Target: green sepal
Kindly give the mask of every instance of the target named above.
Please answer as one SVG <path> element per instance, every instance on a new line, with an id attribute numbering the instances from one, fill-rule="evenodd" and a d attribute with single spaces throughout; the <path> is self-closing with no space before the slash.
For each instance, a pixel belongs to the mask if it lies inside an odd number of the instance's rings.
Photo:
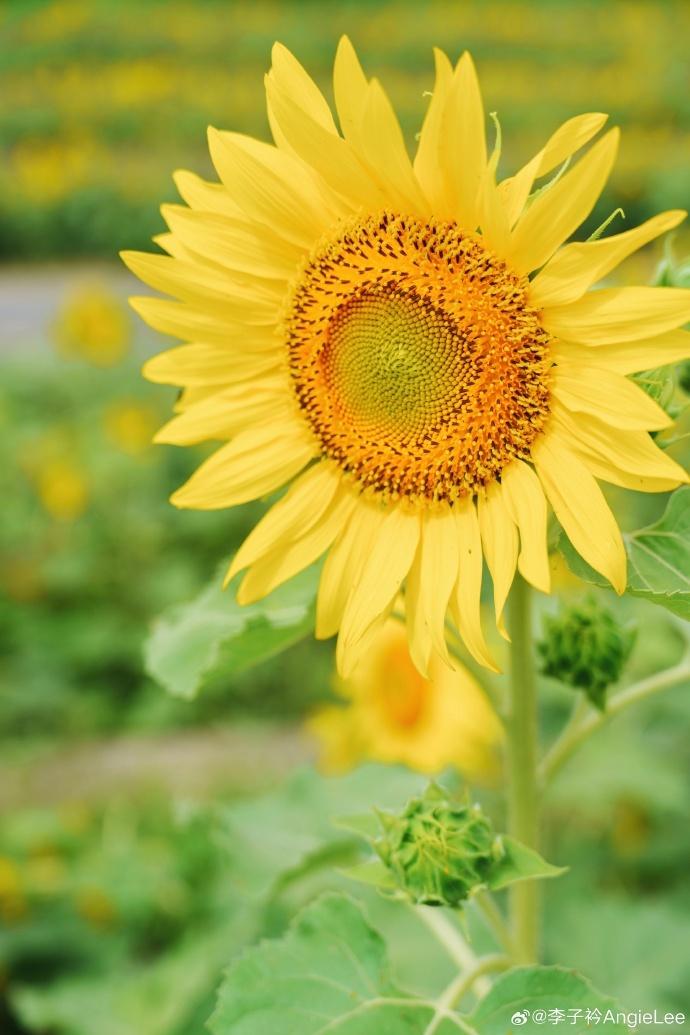
<path id="1" fill-rule="evenodd" d="M 568 868 L 556 866 L 547 862 L 540 854 L 509 835 L 504 835 L 500 838 L 504 854 L 495 863 L 488 876 L 487 883 L 490 890 L 499 890 L 519 881 L 532 879 L 553 878 L 561 875 L 567 872 Z"/>

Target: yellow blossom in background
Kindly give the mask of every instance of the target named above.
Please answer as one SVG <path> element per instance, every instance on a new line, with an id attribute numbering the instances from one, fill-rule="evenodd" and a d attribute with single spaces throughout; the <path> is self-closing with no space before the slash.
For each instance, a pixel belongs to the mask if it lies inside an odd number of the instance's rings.
<path id="1" fill-rule="evenodd" d="M 78 358 L 103 367 L 114 365 L 123 359 L 129 348 L 131 336 L 131 327 L 127 312 L 119 298 L 103 284 L 94 283 L 83 285 L 74 290 L 67 298 L 59 313 L 53 329 L 55 342 L 60 353 L 69 358 Z"/>
<path id="2" fill-rule="evenodd" d="M 337 689 L 345 703 L 323 708 L 311 717 L 307 726 L 320 743 L 321 764 L 329 771 L 342 771 L 366 760 L 404 764 L 423 773 L 436 773 L 452 765 L 472 780 L 489 781 L 498 773 L 499 751 L 504 736 L 501 723 L 481 687 L 463 666 L 453 670 L 436 658 L 432 659 L 427 679 L 421 675 L 410 658 L 405 630 L 401 624 L 391 619 L 382 628 L 350 678 L 338 682 Z"/>
<path id="3" fill-rule="evenodd" d="M 65 863 L 58 853 L 54 851 L 46 851 L 29 860 L 26 866 L 26 876 L 33 892 L 42 895 L 51 896 L 58 892 L 64 885 L 67 873 Z"/>
<path id="4" fill-rule="evenodd" d="M 84 888 L 77 892 L 75 902 L 77 912 L 93 927 L 99 929 L 106 929 L 112 926 L 116 918 L 116 910 L 113 901 L 104 889 L 95 886 Z"/>
<path id="5" fill-rule="evenodd" d="M 83 471 L 72 459 L 48 459 L 40 466 L 35 475 L 36 487 L 41 502 L 45 510 L 55 519 L 68 522 L 77 519 L 86 509 L 88 502 L 88 481 Z"/>
<path id="6" fill-rule="evenodd" d="M 135 401 L 125 401 L 115 403 L 108 407 L 104 415 L 104 425 L 107 436 L 116 446 L 124 452 L 131 455 L 138 455 L 146 451 L 151 445 L 152 438 L 158 423 L 158 418 L 156 413 L 152 408 L 142 405 Z"/>
<path id="7" fill-rule="evenodd" d="M 14 861 L 6 857 L 0 856 L 0 921 L 11 923 L 22 919 L 27 910 L 19 868 Z"/>

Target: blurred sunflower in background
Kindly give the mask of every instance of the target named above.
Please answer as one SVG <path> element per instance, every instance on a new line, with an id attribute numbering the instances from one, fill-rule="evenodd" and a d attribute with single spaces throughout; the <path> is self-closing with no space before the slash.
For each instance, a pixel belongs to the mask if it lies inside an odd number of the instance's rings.
<path id="1" fill-rule="evenodd" d="M 466 53 L 454 68 L 444 54 L 436 52 L 436 81 L 413 161 L 408 155 L 396 116 L 378 80 L 366 78 L 348 39 L 341 40 L 335 61 L 334 88 L 339 127 L 315 83 L 286 48 L 276 44 L 265 90 L 275 147 L 235 133 L 209 131 L 219 185 L 179 172 L 175 180 L 186 206 L 163 206 L 170 233 L 156 239 L 168 256 L 124 253 L 124 262 L 147 283 L 179 300 L 133 298 L 133 306 L 153 327 L 189 342 L 150 361 L 144 371 L 151 380 L 184 387 L 180 413 L 158 433 L 157 441 L 184 445 L 208 439 L 228 440 L 172 498 L 178 506 L 211 509 L 244 503 L 291 484 L 241 546 L 228 575 L 247 569 L 237 597 L 244 604 L 261 597 L 327 552 L 318 594 L 316 632 L 322 638 L 339 632 L 337 656 L 341 674 L 351 673 L 375 639 L 403 585 L 411 656 L 424 676 L 434 655 L 450 663 L 444 633 L 448 614 L 478 662 L 495 668 L 480 623 L 483 557 L 491 574 L 498 629 L 516 569 L 536 588 L 548 592 L 547 502 L 578 552 L 621 593 L 627 581 L 622 535 L 596 479 L 642 491 L 668 491 L 687 479 L 685 472 L 655 445 L 648 433 L 669 425 L 668 414 L 626 375 L 690 356 L 690 335 L 678 329 L 690 316 L 690 290 L 643 287 L 588 290 L 631 253 L 680 222 L 685 213 L 673 210 L 608 239 L 564 244 L 593 209 L 615 161 L 619 131 L 611 129 L 567 172 L 564 165 L 601 130 L 606 116 L 594 112 L 571 118 L 515 176 L 496 181 L 501 133 L 492 153 L 487 150 L 484 109 L 472 60 Z"/>
<path id="2" fill-rule="evenodd" d="M 53 329 L 53 338 L 59 352 L 64 358 L 84 360 L 97 366 L 107 367 L 115 365 L 125 357 L 131 344 L 131 330 L 130 319 L 122 302 L 105 284 L 99 281 L 81 283 L 67 295 L 59 311 Z"/>
<path id="3" fill-rule="evenodd" d="M 320 745 L 320 765 L 330 773 L 346 770 L 365 760 L 403 764 L 416 771 L 435 774 L 452 765 L 472 781 L 491 782 L 499 773 L 499 751 L 503 738 L 502 724 L 483 690 L 464 666 L 452 670 L 437 657 L 431 659 L 428 679 L 421 675 L 410 657 L 405 629 L 397 620 L 389 619 L 378 631 L 351 676 L 346 680 L 338 680 L 335 687 L 343 703 L 323 707 L 309 719 L 307 726 Z"/>

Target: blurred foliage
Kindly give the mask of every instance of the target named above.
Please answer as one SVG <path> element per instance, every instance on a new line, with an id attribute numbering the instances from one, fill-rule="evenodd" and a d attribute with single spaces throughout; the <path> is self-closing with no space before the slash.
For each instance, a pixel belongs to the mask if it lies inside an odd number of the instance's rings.
<path id="1" fill-rule="evenodd" d="M 220 664 L 202 699 L 189 705 L 165 695 L 144 673 L 142 650 L 150 626 L 160 613 L 177 602 L 185 602 L 205 585 L 222 557 L 229 559 L 256 516 L 252 505 L 224 513 L 179 513 L 167 499 L 198 463 L 202 452 L 151 445 L 151 434 L 168 416 L 174 393 L 143 383 L 134 354 L 108 370 L 81 337 L 78 352 L 95 360 L 96 365 L 63 358 L 35 361 L 12 358 L 3 363 L 3 399 L 0 408 L 0 482 L 6 503 L 0 513 L 0 746 L 15 739 L 80 736 L 115 729 L 176 727 L 238 713 L 297 715 L 327 692 L 330 662 L 326 651 L 311 650 L 308 670 L 303 664 L 304 646 L 285 654 L 279 662 L 263 664 L 249 676 L 229 678 Z M 111 296 L 106 301 L 123 320 L 123 304 Z M 72 322 L 80 321 L 71 302 Z"/>
<path id="2" fill-rule="evenodd" d="M 200 1030 L 212 1011 L 221 971 L 258 937 L 280 937 L 296 912 L 325 890 L 344 892 L 363 901 L 368 919 L 388 942 L 392 980 L 418 995 L 435 997 L 453 974 L 453 964 L 413 913 L 338 872 L 359 858 L 361 842 L 331 820 L 368 808 L 372 800 L 396 811 L 423 787 L 423 779 L 401 769 L 371 765 L 340 778 L 323 778 L 306 769 L 274 792 L 211 806 L 146 798 L 96 809 L 76 803 L 53 814 L 28 809 L 3 825 L 0 835 L 0 969 L 17 1034 L 62 1035 L 136 1035 L 189 1035 Z M 556 786 L 547 803 L 548 855 L 572 863 L 569 873 L 548 885 L 546 961 L 576 968 L 631 1009 L 689 1010 L 690 963 L 684 950 L 690 907 L 685 878 L 687 788 L 679 733 L 690 717 L 686 692 L 648 703 L 643 718 L 632 716 L 588 745 L 586 764 L 573 763 Z M 489 936 L 481 913 L 471 902 L 466 911 L 467 930 L 478 953 L 489 945 Z M 481 795 L 483 807 L 500 822 L 495 795 Z M 443 778 L 447 787 L 458 787 L 456 776 Z"/>
<path id="3" fill-rule="evenodd" d="M 358 0 L 326 5 L 310 0 L 8 0 L 0 6 L 0 90 L 5 101 L 0 116 L 0 252 L 3 258 L 112 254 L 121 247 L 143 247 L 161 226 L 157 205 L 176 196 L 169 174 L 180 166 L 210 175 L 205 139 L 207 124 L 268 137 L 262 84 L 274 39 L 291 47 L 330 96 L 331 68 L 337 39 L 344 31 L 352 37 L 370 73 L 379 75 L 396 105 L 410 145 L 419 128 L 433 77 L 432 46 L 441 46 L 454 58 L 469 47 L 477 61 L 488 111 L 498 110 L 504 131 L 506 174 L 536 151 L 560 121 L 585 110 L 606 110 L 624 130 L 619 161 L 610 187 L 584 230 L 586 236 L 620 203 L 630 224 L 664 207 L 677 207 L 687 200 L 686 172 L 690 158 L 690 105 L 687 88 L 686 41 L 690 32 L 690 9 L 684 0 L 505 0 L 450 2 L 446 0 Z"/>

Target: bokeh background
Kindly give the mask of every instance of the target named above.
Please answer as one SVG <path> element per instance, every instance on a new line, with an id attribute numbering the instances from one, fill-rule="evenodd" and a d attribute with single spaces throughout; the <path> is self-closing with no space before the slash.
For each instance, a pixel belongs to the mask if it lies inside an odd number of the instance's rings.
<path id="1" fill-rule="evenodd" d="M 331 696 L 331 647 L 304 640 L 277 659 L 231 677 L 221 669 L 191 703 L 171 697 L 144 672 L 143 643 L 157 614 L 194 596 L 232 552 L 257 513 L 251 506 L 229 513 L 177 512 L 166 502 L 198 462 L 202 452 L 151 446 L 175 395 L 140 378 L 141 360 L 168 343 L 146 331 L 126 308 L 133 283 L 117 264 L 119 248 L 145 248 L 163 227 L 157 206 L 176 198 L 170 173 L 179 166 L 212 175 L 204 141 L 208 123 L 268 137 L 262 82 L 275 38 L 291 47 L 329 94 L 329 74 L 337 38 L 347 31 L 370 72 L 380 76 L 399 111 L 411 145 L 432 83 L 431 46 L 473 51 L 489 110 L 499 111 L 504 139 L 503 168 L 507 172 L 529 157 L 560 121 L 583 110 L 606 110 L 623 129 L 619 166 L 586 232 L 619 206 L 625 210 L 621 230 L 665 207 L 688 207 L 690 5 L 683 0 L 324 3 L 297 0 L 4 0 L 0 5 L 0 1031 L 3 1035 L 193 1035 L 202 1030 L 220 970 L 241 941 L 277 927 L 294 904 L 289 896 L 266 907 L 259 925 L 240 910 L 237 888 L 231 879 L 228 818 L 247 794 L 271 787 L 314 752 L 303 718 Z M 550 854 L 573 873 L 550 891 L 547 949 L 550 959 L 580 968 L 635 1008 L 687 1009 L 689 889 L 686 881 L 690 763 L 681 731 L 690 718 L 687 686 L 623 718 L 568 767 L 549 801 Z M 646 635 L 637 641 L 631 671 L 644 672 L 671 662 L 680 649 L 677 636 L 652 609 L 628 605 Z M 663 258 L 661 245 L 626 264 L 625 277 L 648 281 Z M 568 692 L 547 686 L 546 722 L 555 726 L 569 706 Z M 283 798 L 262 799 L 266 816 L 282 815 Z"/>

